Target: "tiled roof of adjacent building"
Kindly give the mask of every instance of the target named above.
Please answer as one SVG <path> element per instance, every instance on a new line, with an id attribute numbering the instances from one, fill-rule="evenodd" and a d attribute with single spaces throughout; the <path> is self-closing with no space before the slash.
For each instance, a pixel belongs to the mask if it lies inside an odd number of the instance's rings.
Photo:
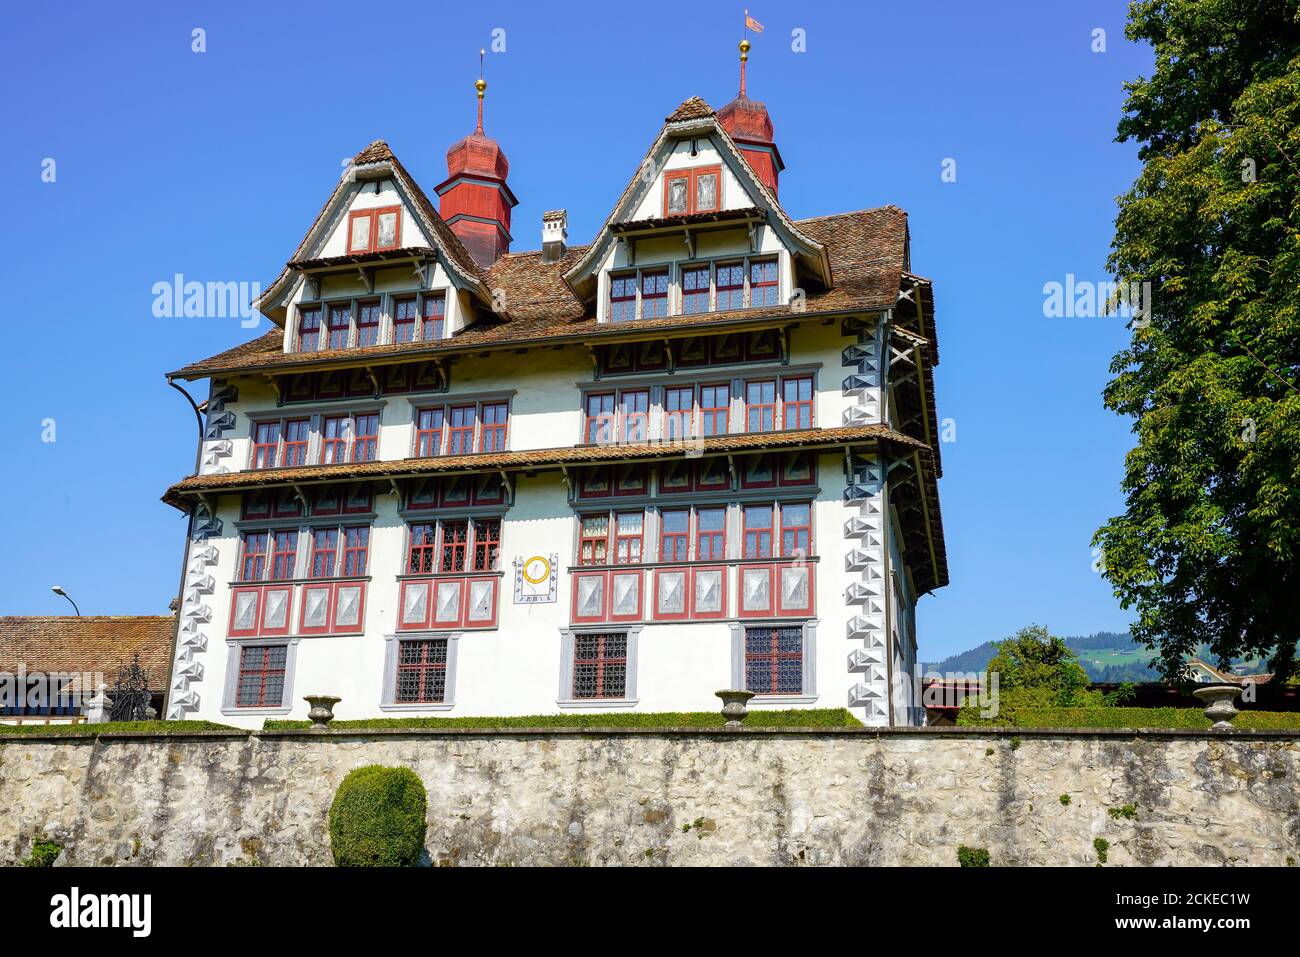
<path id="1" fill-rule="evenodd" d="M 29 672 L 57 672 L 100 673 L 111 687 L 121 667 L 130 664 L 136 654 L 147 674 L 150 689 L 164 689 L 170 674 L 172 643 L 176 627 L 176 617 L 170 616 L 0 616 L 0 672 L 16 673 L 21 665 Z"/>
<path id="2" fill-rule="evenodd" d="M 498 348 L 632 335 L 642 330 L 690 330 L 766 320 L 807 318 L 822 313 L 883 310 L 896 304 L 905 267 L 908 233 L 907 214 L 895 205 L 796 221 L 800 229 L 828 248 L 834 281 L 833 289 L 808 291 L 801 314 L 785 306 L 616 323 L 598 323 L 562 276 L 588 249 L 584 246 L 570 247 L 558 262 L 544 263 L 540 250 L 503 255 L 483 276 L 486 285 L 503 298 L 504 313 L 477 321 L 451 339 L 428 343 L 393 344 L 300 354 L 283 352 L 283 331 L 276 328 L 261 337 L 172 372 L 178 378 L 196 378 L 272 368 L 308 367 L 333 361 L 413 357 L 486 348 Z"/>

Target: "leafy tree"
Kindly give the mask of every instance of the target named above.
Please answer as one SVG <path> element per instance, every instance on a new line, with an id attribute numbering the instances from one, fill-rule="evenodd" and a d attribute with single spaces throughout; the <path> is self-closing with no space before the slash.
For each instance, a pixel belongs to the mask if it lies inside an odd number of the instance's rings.
<path id="1" fill-rule="evenodd" d="M 1034 625 L 1019 630 L 1014 636 L 996 644 L 997 652 L 988 665 L 988 673 L 998 672 L 1000 693 L 1020 691 L 1048 691 L 1051 702 L 1062 707 L 1076 703 L 1089 683 L 1089 679 L 1076 654 L 1061 638 L 1049 634 L 1046 628 Z"/>
<path id="2" fill-rule="evenodd" d="M 1155 73 L 1127 84 L 1127 100 L 1117 139 L 1137 142 L 1143 168 L 1132 188 L 1121 197 L 1109 265 L 1120 284 L 1150 283 L 1152 308 L 1134 327 L 1131 345 L 1114 358 L 1104 398 L 1108 409 L 1133 418 L 1137 444 L 1128 454 L 1123 484 L 1127 509 L 1100 528 L 1093 542 L 1103 548 L 1105 573 L 1124 607 L 1137 610 L 1134 638 L 1159 653 L 1156 664 L 1167 679 L 1180 676 L 1184 659 L 1203 641 L 1220 664 L 1234 657 L 1267 656 L 1274 671 L 1284 675 L 1293 669 L 1300 623 L 1300 169 L 1300 0 L 1140 0 L 1130 6 L 1127 37 L 1154 46 Z"/>

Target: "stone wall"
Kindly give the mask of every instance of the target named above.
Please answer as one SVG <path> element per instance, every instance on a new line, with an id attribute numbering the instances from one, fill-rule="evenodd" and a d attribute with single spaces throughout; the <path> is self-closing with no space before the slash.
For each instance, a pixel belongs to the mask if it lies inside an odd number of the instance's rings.
<path id="1" fill-rule="evenodd" d="M 71 739 L 0 738 L 0 862 L 11 864 L 25 857 L 39 832 L 65 844 L 61 865 L 330 864 L 326 817 L 336 786 L 351 768 L 374 763 L 412 767 L 429 791 L 428 855 L 435 865 L 955 864 L 958 845 L 988 848 L 993 865 L 1097 864 L 1096 837 L 1109 841 L 1108 865 L 1280 865 L 1300 860 L 1300 739 L 1290 733 L 897 729 L 520 732 L 509 731 L 204 733 Z"/>

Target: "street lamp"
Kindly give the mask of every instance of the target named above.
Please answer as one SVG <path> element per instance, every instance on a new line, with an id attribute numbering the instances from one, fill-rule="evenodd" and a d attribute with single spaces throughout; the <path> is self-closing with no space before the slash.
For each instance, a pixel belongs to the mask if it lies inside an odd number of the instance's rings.
<path id="1" fill-rule="evenodd" d="M 64 597 L 71 603 L 78 617 L 82 616 L 76 604 L 60 585 L 54 585 L 51 589 L 54 594 Z"/>

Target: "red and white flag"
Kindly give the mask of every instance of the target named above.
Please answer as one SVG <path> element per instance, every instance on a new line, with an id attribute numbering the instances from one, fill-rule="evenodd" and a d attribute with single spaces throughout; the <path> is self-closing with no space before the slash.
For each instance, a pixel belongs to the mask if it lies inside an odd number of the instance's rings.
<path id="1" fill-rule="evenodd" d="M 750 16 L 747 10 L 745 12 L 745 27 L 757 34 L 762 33 L 765 27 L 759 22 Z"/>

